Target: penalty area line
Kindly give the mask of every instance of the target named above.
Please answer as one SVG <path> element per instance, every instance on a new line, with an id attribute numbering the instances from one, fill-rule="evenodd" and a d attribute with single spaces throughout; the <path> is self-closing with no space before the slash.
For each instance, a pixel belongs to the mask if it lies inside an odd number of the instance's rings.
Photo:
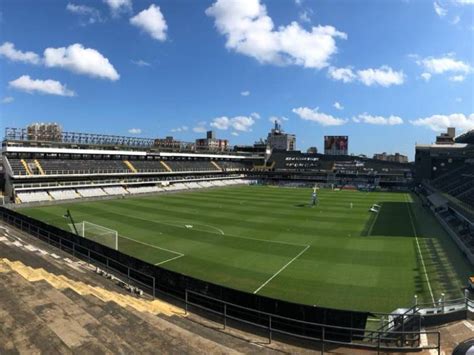
<path id="1" fill-rule="evenodd" d="M 163 250 L 177 255 L 180 257 L 185 256 L 183 255 L 185 254 L 168 249 L 160 247 L 147 243 L 131 238 L 121 235 L 119 235 L 119 238 L 122 238 L 130 240 L 144 245 L 149 246 L 153 248 Z"/>
<path id="2" fill-rule="evenodd" d="M 171 261 L 182 257 L 185 255 L 183 254 L 184 255 L 179 255 L 163 261 L 159 262 L 153 265 L 158 266 Z"/>
<path id="3" fill-rule="evenodd" d="M 302 255 L 310 246 L 311 245 L 307 245 L 303 250 L 286 264 L 281 268 L 273 275 L 258 288 L 252 293 L 256 294 L 257 293 L 264 287 L 273 279 L 286 268 L 294 261 Z"/>

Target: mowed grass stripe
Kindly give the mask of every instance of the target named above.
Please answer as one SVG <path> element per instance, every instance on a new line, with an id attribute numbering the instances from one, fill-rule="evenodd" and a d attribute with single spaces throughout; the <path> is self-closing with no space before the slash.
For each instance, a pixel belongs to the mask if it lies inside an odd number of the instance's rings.
<path id="1" fill-rule="evenodd" d="M 262 288 L 259 294 L 292 301 L 329 307 L 377 311 L 392 311 L 396 308 L 410 305 L 415 293 L 423 301 L 430 301 L 430 295 L 422 280 L 423 275 L 417 262 L 415 238 L 410 231 L 399 225 L 402 215 L 392 218 L 388 215 L 371 236 L 361 236 L 367 233 L 370 216 L 368 209 L 373 203 L 404 204 L 405 193 L 363 193 L 352 191 L 319 190 L 320 205 L 314 208 L 308 207 L 312 189 L 294 189 L 251 186 L 191 191 L 95 202 L 85 202 L 23 210 L 26 214 L 47 220 L 67 229 L 67 221 L 61 217 L 69 207 L 77 221 L 86 220 L 117 230 L 122 234 L 140 241 L 179 252 L 186 255 L 163 264 L 165 268 L 241 290 L 252 292 L 301 252 L 301 245 L 312 245 L 309 249 L 290 264 Z M 432 280 L 433 292 L 437 295 L 448 287 L 458 284 L 466 269 L 449 239 L 442 233 L 433 238 L 431 229 L 421 232 L 417 225 L 421 249 L 429 249 L 435 256 L 425 263 Z M 150 262 L 153 258 L 153 248 L 134 248 L 132 244 L 124 247 L 127 252 Z M 439 255 L 449 266 L 446 274 L 457 281 L 441 282 L 444 267 L 434 259 Z M 412 205 L 416 222 L 425 225 L 426 215 L 417 211 L 422 206 Z M 155 260 L 165 260 L 166 255 L 159 255 Z M 192 229 L 185 228 L 184 223 L 193 225 Z M 222 229 L 226 235 L 222 235 L 214 228 Z M 279 242 L 298 244 L 284 245 Z M 352 201 L 354 209 L 348 208 Z"/>
<path id="2" fill-rule="evenodd" d="M 334 234 L 334 223 L 340 223 L 340 218 L 324 218 L 315 213 L 315 216 L 307 217 L 293 221 L 289 226 L 288 219 L 281 218 L 276 220 L 270 227 L 266 221 L 265 215 L 253 209 L 251 214 L 252 218 L 245 218 L 237 213 L 225 213 L 225 217 L 222 213 L 217 211 L 209 215 L 204 213 L 194 212 L 185 212 L 177 206 L 173 206 L 169 208 L 164 207 L 160 207 L 156 203 L 152 206 L 141 206 L 134 202 L 121 202 L 114 207 L 129 212 L 132 208 L 135 212 L 139 211 L 147 218 L 159 220 L 167 218 L 189 224 L 193 223 L 210 226 L 217 225 L 226 226 L 226 229 L 222 228 L 223 232 L 230 227 L 238 227 L 245 230 L 244 234 L 251 236 L 255 230 L 263 230 L 267 233 L 285 231 L 288 227 L 292 233 L 302 235 L 308 232 L 308 228 L 305 227 L 305 223 L 318 223 L 315 226 L 320 236 Z M 354 223 L 359 222 L 362 228 L 363 219 L 350 218 L 345 220 L 345 224 L 349 226 L 347 229 L 339 228 L 339 232 L 352 232 Z"/>

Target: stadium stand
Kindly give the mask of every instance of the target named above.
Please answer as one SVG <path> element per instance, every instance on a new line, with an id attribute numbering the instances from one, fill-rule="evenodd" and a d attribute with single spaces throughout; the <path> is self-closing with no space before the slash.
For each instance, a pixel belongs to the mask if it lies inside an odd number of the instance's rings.
<path id="1" fill-rule="evenodd" d="M 49 195 L 55 200 L 61 200 L 76 199 L 81 197 L 75 190 L 69 189 L 67 190 L 50 190 Z"/>
<path id="2" fill-rule="evenodd" d="M 128 194 L 128 192 L 125 188 L 121 187 L 104 187 L 103 190 L 109 195 L 124 195 Z"/>
<path id="3" fill-rule="evenodd" d="M 433 180 L 432 185 L 442 191 L 457 198 L 474 208 L 474 161 L 467 160 L 465 164 L 452 171 Z"/>
<path id="4" fill-rule="evenodd" d="M 424 200 L 425 205 L 431 208 L 442 224 L 474 266 L 474 131 L 470 131 L 457 138 L 454 143 L 448 144 L 416 145 L 416 170 L 417 191 Z"/>
<path id="5" fill-rule="evenodd" d="M 169 160 L 165 162 L 174 172 L 185 171 L 189 172 L 198 171 L 219 171 L 210 161 L 206 161 L 190 160 L 189 161 L 183 160 L 184 161 L 178 160 L 175 161 Z"/>
<path id="6" fill-rule="evenodd" d="M 17 194 L 17 196 L 20 201 L 24 203 L 31 202 L 50 201 L 51 197 L 47 192 L 43 191 L 35 191 L 33 192 L 22 192 Z"/>
<path id="7" fill-rule="evenodd" d="M 5 173 L 5 194 L 8 201 L 22 203 L 124 195 L 170 191 L 226 186 L 233 183 L 242 184 L 249 180 L 258 180 L 264 182 L 278 181 L 320 183 L 342 188 L 346 186 L 354 187 L 369 186 L 389 189 L 396 188 L 406 189 L 412 181 L 412 165 L 380 162 L 365 158 L 349 156 L 338 156 L 274 151 L 266 160 L 263 152 L 233 153 L 162 152 L 153 149 L 152 140 L 135 138 L 72 133 L 63 133 L 63 141 L 45 142 L 30 141 L 28 135 L 20 129 L 7 129 L 2 162 Z M 472 198 L 466 194 L 466 199 Z"/>
<path id="8" fill-rule="evenodd" d="M 85 188 L 81 189 L 77 189 L 77 192 L 83 197 L 95 197 L 106 196 L 106 193 L 100 188 Z"/>
<path id="9" fill-rule="evenodd" d="M 137 171 L 138 172 L 163 172 L 167 171 L 167 170 L 163 165 L 160 160 L 152 159 L 154 160 L 131 160 L 130 162 Z"/>
<path id="10" fill-rule="evenodd" d="M 413 167 L 411 164 L 380 161 L 363 157 L 351 156 L 335 156 L 320 154 L 303 153 L 296 151 L 291 152 L 281 151 L 274 151 L 265 165 L 259 167 L 260 174 L 271 180 L 282 181 L 284 180 L 293 182 L 310 181 L 322 184 L 334 185 L 334 187 L 343 188 L 348 185 L 353 188 L 370 186 L 371 188 L 402 189 L 408 189 L 413 181 Z"/>
<path id="11" fill-rule="evenodd" d="M 46 175 L 69 174 L 90 174 L 107 172 L 105 173 L 126 173 L 130 171 L 123 161 L 119 160 L 92 159 L 88 160 L 76 159 L 41 159 L 40 162 Z"/>

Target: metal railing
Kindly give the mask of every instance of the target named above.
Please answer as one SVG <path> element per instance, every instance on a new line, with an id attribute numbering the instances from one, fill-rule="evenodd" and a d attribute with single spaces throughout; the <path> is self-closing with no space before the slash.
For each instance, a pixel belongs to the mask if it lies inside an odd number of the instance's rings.
<path id="1" fill-rule="evenodd" d="M 162 174 L 185 173 L 203 173 L 214 172 L 219 173 L 219 170 L 210 168 L 209 169 L 195 168 L 183 169 L 185 168 L 177 168 L 179 169 L 174 169 L 170 172 L 163 169 L 137 169 L 137 172 L 123 169 L 92 169 L 83 170 L 79 169 L 75 170 L 50 170 L 44 169 L 44 174 L 30 174 L 25 171 L 19 170 L 13 170 L 14 177 L 40 178 L 56 176 L 73 175 L 105 175 L 103 174 L 112 175 L 128 175 L 151 174 Z M 244 168 L 239 171 L 246 171 Z M 230 170 L 224 170 L 225 172 Z"/>
<path id="2" fill-rule="evenodd" d="M 436 311 L 431 313 L 432 305 L 416 304 L 415 314 L 410 314 L 415 309 L 410 309 L 403 314 L 400 323 L 400 314 L 377 314 L 381 319 L 385 317 L 389 318 L 389 322 L 376 329 L 361 328 L 342 326 L 305 321 L 287 317 L 242 306 L 203 294 L 186 288 L 184 294 L 185 311 L 188 312 L 192 306 L 209 314 L 222 317 L 224 328 L 229 320 L 267 331 L 270 342 L 274 334 L 286 335 L 319 343 L 323 352 L 325 345 L 330 344 L 373 349 L 379 351 L 436 350 L 440 352 L 441 341 L 439 331 L 421 331 L 421 326 L 418 322 L 417 330 L 406 330 L 403 325 L 407 323 L 404 316 L 411 317 L 419 322 L 421 316 L 436 316 L 462 310 L 474 312 L 474 302 L 467 292 L 464 298 L 444 301 L 435 307 Z M 117 273 L 126 277 L 129 282 L 142 288 L 148 293 L 155 297 L 157 292 L 170 295 L 159 288 L 155 276 L 146 272 L 138 270 L 125 263 L 101 253 L 97 250 L 64 238 L 59 230 L 55 233 L 34 223 L 27 222 L 24 217 L 4 208 L 0 208 L 0 220 L 71 254 L 90 263 L 99 265 L 108 271 Z M 402 324 L 401 330 L 396 324 Z"/>
<path id="3" fill-rule="evenodd" d="M 266 332 L 270 344 L 275 334 L 279 334 L 314 342 L 320 346 L 321 353 L 324 353 L 326 344 L 334 344 L 346 347 L 352 347 L 375 350 L 379 353 L 385 351 L 436 350 L 440 355 L 441 345 L 440 331 L 393 331 L 387 332 L 383 330 L 368 331 L 364 329 L 303 321 L 245 307 L 189 290 L 186 290 L 185 299 L 185 311 L 187 315 L 192 307 L 221 318 L 223 329 L 227 327 L 229 321 L 234 321 L 240 324 L 250 326 Z M 301 332 L 303 328 L 305 332 Z"/>
<path id="4" fill-rule="evenodd" d="M 90 264 L 99 265 L 108 271 L 120 274 L 121 276 L 126 277 L 129 283 L 133 283 L 145 289 L 150 294 L 155 297 L 156 282 L 155 277 L 146 274 L 129 266 L 89 248 L 69 240 L 67 241 L 55 234 L 47 230 L 31 224 L 23 220 L 2 214 L 1 220 L 57 248 L 67 252 L 80 259 L 85 260 Z M 143 282 L 146 278 L 150 282 Z M 136 277 L 141 276 L 141 281 Z"/>

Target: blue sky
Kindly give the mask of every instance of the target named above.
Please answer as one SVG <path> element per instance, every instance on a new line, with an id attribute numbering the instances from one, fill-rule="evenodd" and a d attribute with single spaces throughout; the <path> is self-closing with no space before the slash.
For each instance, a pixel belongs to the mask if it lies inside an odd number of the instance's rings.
<path id="1" fill-rule="evenodd" d="M 228 138 L 232 144 L 249 144 L 266 135 L 275 117 L 281 121 L 286 131 L 297 135 L 297 148 L 304 150 L 312 145 L 322 149 L 324 135 L 350 135 L 349 153 L 401 152 L 413 157 L 415 143 L 432 143 L 436 134 L 450 125 L 457 127 L 459 132 L 474 128 L 474 0 L 325 0 L 249 0 L 245 1 L 225 0 L 196 1 L 188 0 L 157 1 L 139 0 L 2 0 L 0 23 L 0 128 L 21 127 L 33 122 L 60 122 L 66 130 L 149 137 L 172 135 L 181 140 L 192 141 L 208 129 L 214 129 L 219 137 Z"/>

